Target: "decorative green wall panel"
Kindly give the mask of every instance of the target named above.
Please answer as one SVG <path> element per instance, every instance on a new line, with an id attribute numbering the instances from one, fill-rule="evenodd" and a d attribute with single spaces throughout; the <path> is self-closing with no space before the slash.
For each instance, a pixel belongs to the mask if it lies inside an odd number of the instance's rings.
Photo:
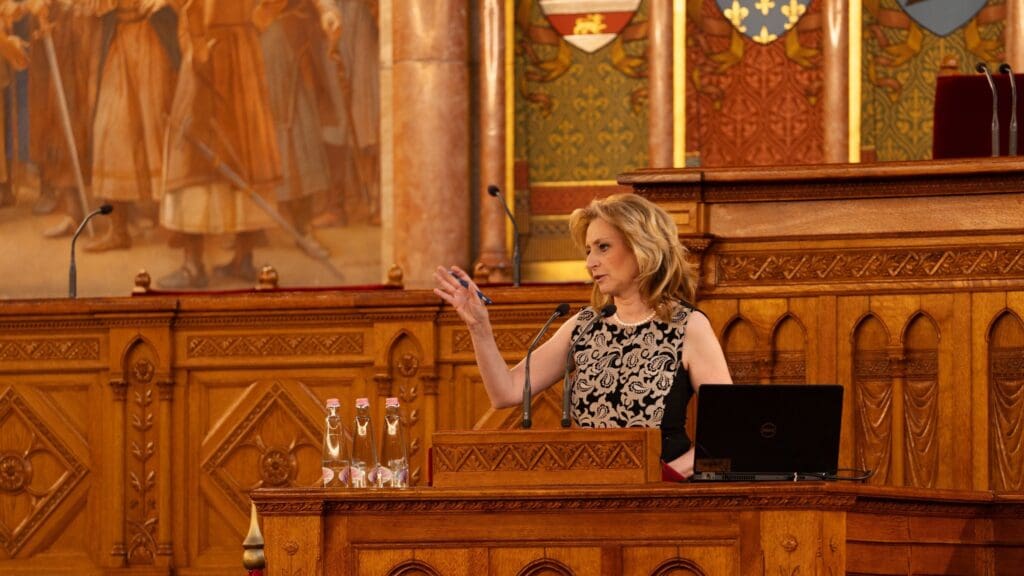
<path id="1" fill-rule="evenodd" d="M 518 0 L 516 4 L 515 91 L 515 158 L 527 161 L 530 182 L 575 182 L 614 179 L 619 173 L 647 166 L 647 125 L 648 119 L 646 61 L 647 35 L 646 2 L 642 3 L 630 24 L 612 43 L 591 54 L 571 46 L 553 29 L 535 0 Z"/>

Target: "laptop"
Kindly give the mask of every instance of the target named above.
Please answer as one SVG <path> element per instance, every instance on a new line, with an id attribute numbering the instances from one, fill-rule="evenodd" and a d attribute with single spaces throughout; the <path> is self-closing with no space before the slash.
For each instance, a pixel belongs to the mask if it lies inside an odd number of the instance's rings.
<path id="1" fill-rule="evenodd" d="M 771 481 L 824 480 L 837 473 L 842 412 L 843 388 L 838 385 L 735 385 L 705 384 L 699 387 L 695 441 L 694 481 Z"/>

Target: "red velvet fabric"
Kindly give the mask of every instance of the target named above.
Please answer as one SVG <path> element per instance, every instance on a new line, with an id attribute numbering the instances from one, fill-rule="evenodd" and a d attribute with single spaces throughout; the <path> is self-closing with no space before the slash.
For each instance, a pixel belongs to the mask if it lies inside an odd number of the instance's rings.
<path id="1" fill-rule="evenodd" d="M 934 115 L 933 142 L 933 159 L 977 157 L 988 157 L 992 156 L 991 143 L 991 128 L 992 106 L 991 91 L 984 74 L 940 76 L 937 80 Z M 994 76 L 999 102 L 1000 156 L 1008 156 L 1009 130 L 1011 111 L 1011 91 L 1008 76 L 997 72 Z M 1024 107 L 1021 102 L 1024 98 L 1024 74 L 1014 74 L 1018 92 L 1017 112 L 1018 126 L 1018 154 L 1024 154 Z"/>

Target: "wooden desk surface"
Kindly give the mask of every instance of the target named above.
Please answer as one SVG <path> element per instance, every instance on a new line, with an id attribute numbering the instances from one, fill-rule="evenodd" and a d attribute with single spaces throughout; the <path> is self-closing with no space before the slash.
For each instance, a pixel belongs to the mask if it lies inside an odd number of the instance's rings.
<path id="1" fill-rule="evenodd" d="M 329 491 L 305 489 L 255 491 L 252 496 L 264 521 L 269 574 L 289 574 L 301 567 L 305 574 L 735 574 L 833 574 L 848 573 L 893 574 L 1013 574 L 1024 557 L 1024 497 L 972 491 L 912 489 L 829 482 L 792 483 L 680 484 L 661 483 L 615 487 L 555 487 L 484 489 L 417 488 L 404 491 Z"/>

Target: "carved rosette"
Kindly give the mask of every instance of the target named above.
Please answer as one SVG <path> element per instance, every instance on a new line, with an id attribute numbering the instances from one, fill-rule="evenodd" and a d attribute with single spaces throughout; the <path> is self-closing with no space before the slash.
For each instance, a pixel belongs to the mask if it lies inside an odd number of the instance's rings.
<path id="1" fill-rule="evenodd" d="M 58 531 L 64 528 L 62 524 L 46 522 L 70 495 L 75 487 L 88 473 L 80 458 L 63 442 L 55 429 L 50 427 L 28 402 L 11 387 L 0 394 L 0 499 L 5 503 L 0 512 L 0 546 L 8 557 L 15 557 L 30 537 L 41 531 Z"/>
<path id="2" fill-rule="evenodd" d="M 231 433 L 224 435 L 209 457 L 202 464 L 202 469 L 224 497 L 244 514 L 248 513 L 250 504 L 249 493 L 252 489 L 264 487 L 291 487 L 299 485 L 312 486 L 320 477 L 319 457 L 320 453 L 321 425 L 308 418 L 280 383 L 275 383 L 256 401 L 239 407 L 237 411 L 224 417 L 232 428 Z"/>

